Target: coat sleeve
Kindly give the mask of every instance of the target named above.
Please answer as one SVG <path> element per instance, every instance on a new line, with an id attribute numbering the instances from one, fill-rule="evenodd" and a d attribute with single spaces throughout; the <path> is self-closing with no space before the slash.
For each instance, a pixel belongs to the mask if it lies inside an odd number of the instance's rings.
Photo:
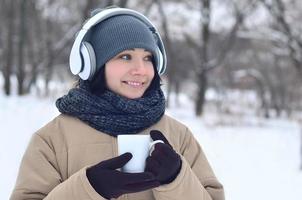
<path id="1" fill-rule="evenodd" d="M 56 154 L 48 143 L 38 134 L 34 134 L 26 150 L 21 163 L 15 187 L 12 192 L 10 200 L 23 200 L 27 199 L 46 200 L 60 200 L 64 199 L 83 200 L 104 200 L 93 188 L 90 184 L 86 176 L 86 171 L 87 167 L 84 168 L 75 173 L 63 182 L 56 159 Z"/>
<path id="2" fill-rule="evenodd" d="M 172 183 L 155 188 L 153 192 L 155 199 L 160 200 L 181 200 L 185 199 L 196 200 L 224 200 L 224 193 L 223 186 L 219 183 L 212 170 L 199 144 L 194 137 L 190 131 L 186 128 L 186 133 L 184 137 L 183 142 L 180 148 L 180 152 L 182 161 L 182 166 L 180 172 L 176 178 Z"/>

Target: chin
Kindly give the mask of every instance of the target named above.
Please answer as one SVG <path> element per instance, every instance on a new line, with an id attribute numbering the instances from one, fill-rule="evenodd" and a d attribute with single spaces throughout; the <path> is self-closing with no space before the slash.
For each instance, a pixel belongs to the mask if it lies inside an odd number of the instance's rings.
<path id="1" fill-rule="evenodd" d="M 140 98 L 144 95 L 127 95 L 126 97 L 130 99 L 135 99 Z"/>
<path id="2" fill-rule="evenodd" d="M 135 93 L 137 94 L 131 93 L 132 94 L 128 93 L 126 94 L 120 94 L 123 96 L 130 99 L 134 99 L 141 98 L 142 97 L 144 93 L 139 94 L 141 93 Z"/>

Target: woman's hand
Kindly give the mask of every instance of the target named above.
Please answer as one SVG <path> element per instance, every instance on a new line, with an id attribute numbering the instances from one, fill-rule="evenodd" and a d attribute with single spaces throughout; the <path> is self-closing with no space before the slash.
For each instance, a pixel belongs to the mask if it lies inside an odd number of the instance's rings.
<path id="1" fill-rule="evenodd" d="M 126 153 L 117 157 L 107 160 L 101 162 L 87 169 L 86 174 L 89 181 L 93 188 L 102 196 L 107 199 L 113 198 L 117 198 L 121 195 L 128 193 L 133 193 L 151 189 L 160 185 L 159 181 L 155 180 L 155 178 L 153 174 L 149 172 L 137 173 L 126 173 L 116 170 L 117 169 L 123 167 L 132 157 L 132 153 Z"/>
<path id="2" fill-rule="evenodd" d="M 176 178 L 180 171 L 181 167 L 181 159 L 179 155 L 174 151 L 172 147 L 169 143 L 168 141 L 160 131 L 156 130 L 152 130 L 150 133 L 151 138 L 155 141 L 157 140 L 161 140 L 165 143 L 159 143 L 155 144 L 155 148 L 154 150 L 151 154 L 151 156 L 147 157 L 146 161 L 146 165 L 145 172 L 151 172 L 160 183 L 161 185 L 170 183 Z"/>

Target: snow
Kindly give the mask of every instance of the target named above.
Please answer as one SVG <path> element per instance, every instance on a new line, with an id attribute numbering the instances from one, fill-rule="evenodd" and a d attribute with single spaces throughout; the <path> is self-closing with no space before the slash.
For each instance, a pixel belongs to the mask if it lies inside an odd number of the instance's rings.
<path id="1" fill-rule="evenodd" d="M 287 119 L 274 119 L 266 120 L 255 116 L 248 112 L 243 116 L 233 116 L 223 115 L 210 108 L 206 109 L 206 115 L 202 118 L 196 118 L 193 113 L 193 107 L 192 103 L 186 96 L 182 95 L 180 99 L 181 106 L 172 105 L 166 112 L 188 125 L 202 146 L 218 178 L 223 184 L 225 188 L 226 199 L 239 200 L 263 200 L 270 199 L 277 200 L 286 199 L 297 200 L 301 198 L 302 173 L 299 169 L 300 162 L 299 151 L 301 138 L 299 125 L 295 122 Z M 55 98 L 38 98 L 34 95 L 30 95 L 20 98 L 14 95 L 6 98 L 0 90 L 0 119 L 2 139 L 0 141 L 0 158 L 2 177 L 0 180 L 0 199 L 8 199 L 15 182 L 20 162 L 32 133 L 58 114 L 58 112 L 54 106 Z"/>

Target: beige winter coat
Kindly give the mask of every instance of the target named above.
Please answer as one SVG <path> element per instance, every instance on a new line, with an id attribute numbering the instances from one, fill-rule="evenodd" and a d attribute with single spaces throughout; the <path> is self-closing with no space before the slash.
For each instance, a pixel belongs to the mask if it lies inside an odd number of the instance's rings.
<path id="1" fill-rule="evenodd" d="M 118 150 L 116 138 L 100 132 L 92 128 L 81 121 L 75 118 L 64 115 L 60 115 L 53 120 L 34 134 L 24 155 L 20 168 L 15 187 L 10 198 L 12 200 L 38 199 L 53 200 L 104 200 L 104 198 L 97 193 L 90 184 L 86 176 L 86 169 L 90 166 L 110 158 L 118 156 Z M 117 199 L 143 200 L 224 200 L 224 194 L 223 188 L 216 178 L 200 146 L 186 126 L 166 115 L 158 122 L 158 123 L 139 134 L 149 134 L 150 130 L 155 129 L 160 130 L 165 136 L 176 151 L 181 155 L 182 161 L 182 167 L 180 173 L 172 183 L 149 190 L 137 193 L 122 195 Z"/>

